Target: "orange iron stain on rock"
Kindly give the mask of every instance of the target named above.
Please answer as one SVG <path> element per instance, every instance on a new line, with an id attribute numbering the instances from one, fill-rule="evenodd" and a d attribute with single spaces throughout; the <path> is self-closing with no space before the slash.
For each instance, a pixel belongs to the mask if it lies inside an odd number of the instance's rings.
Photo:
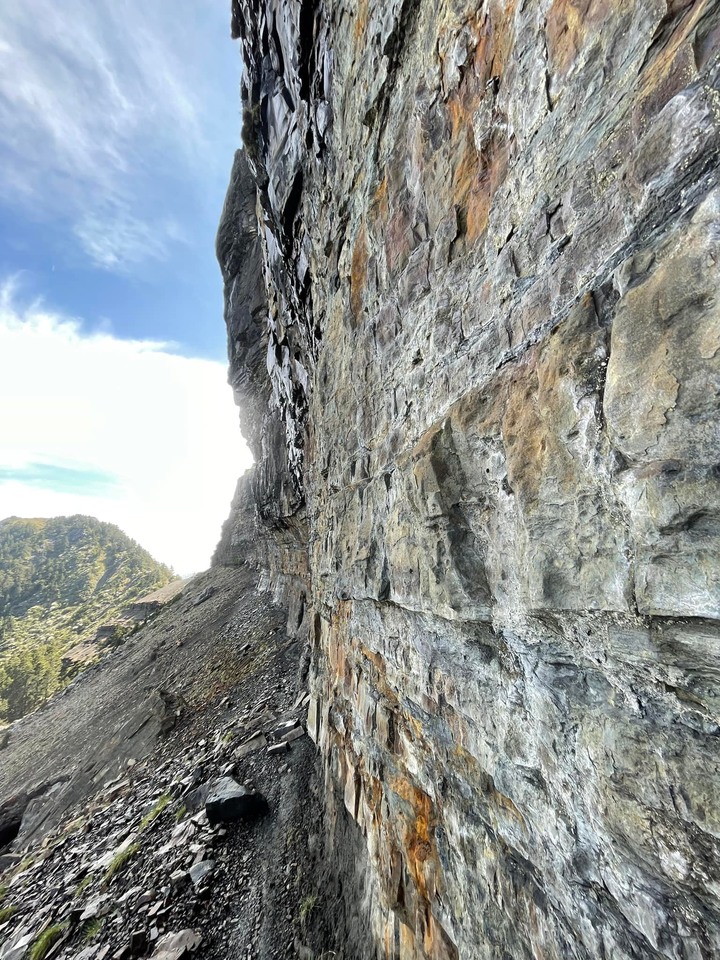
<path id="1" fill-rule="evenodd" d="M 363 221 L 355 241 L 352 255 L 350 285 L 350 301 L 353 318 L 358 321 L 363 309 L 364 293 L 367 281 L 367 271 L 369 258 L 366 227 Z"/>

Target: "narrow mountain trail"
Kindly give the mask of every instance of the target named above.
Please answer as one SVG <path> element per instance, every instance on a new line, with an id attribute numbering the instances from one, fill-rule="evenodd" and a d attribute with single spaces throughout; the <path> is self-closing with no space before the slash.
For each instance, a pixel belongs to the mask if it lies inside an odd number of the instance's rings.
<path id="1" fill-rule="evenodd" d="M 106 960 L 149 956 L 167 960 L 193 955 L 211 960 L 318 956 L 328 941 L 325 917 L 330 913 L 318 884 L 322 826 L 316 751 L 304 728 L 308 699 L 300 684 L 301 643 L 285 634 L 285 613 L 258 584 L 255 571 L 217 568 L 191 582 L 179 598 L 110 658 L 37 713 L 14 725 L 0 757 L 0 811 L 18 807 L 18 784 L 27 795 L 42 790 L 26 807 L 19 836 L 0 860 L 0 959 L 20 960 L 47 946 L 44 956 L 70 960 Z M 226 777 L 267 801 L 265 809 L 243 820 L 210 823 L 204 805 L 213 782 Z"/>

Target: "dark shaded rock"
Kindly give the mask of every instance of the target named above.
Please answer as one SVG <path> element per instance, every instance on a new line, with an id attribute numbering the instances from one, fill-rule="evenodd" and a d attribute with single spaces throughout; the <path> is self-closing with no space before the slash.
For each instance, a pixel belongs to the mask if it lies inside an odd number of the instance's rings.
<path id="1" fill-rule="evenodd" d="M 211 785 L 209 781 L 191 790 L 184 796 L 184 802 L 186 807 L 189 812 L 194 813 L 204 808 Z"/>
<path id="2" fill-rule="evenodd" d="M 169 879 L 171 884 L 178 888 L 186 887 L 190 881 L 189 873 L 185 870 L 181 869 L 177 869 L 171 873 Z"/>
<path id="3" fill-rule="evenodd" d="M 20 830 L 22 822 L 22 817 L 29 802 L 29 798 L 27 794 L 14 797 L 3 805 L 0 809 L 0 852 L 8 847 L 17 836 Z"/>
<path id="4" fill-rule="evenodd" d="M 155 692 L 155 707 L 160 724 L 160 734 L 167 734 L 174 728 L 187 705 L 181 694 L 161 688 L 158 688 Z"/>
<path id="5" fill-rule="evenodd" d="M 12 853 L 7 853 L 0 855 L 0 873 L 1 873 L 15 865 L 22 860 L 22 854 Z"/>
<path id="6" fill-rule="evenodd" d="M 254 819 L 267 812 L 268 806 L 265 797 L 239 784 L 233 778 L 227 777 L 217 781 L 211 786 L 207 796 L 205 807 L 208 819 L 211 825 L 243 819 Z"/>
<path id="7" fill-rule="evenodd" d="M 145 929 L 137 929 L 131 933 L 129 942 L 130 950 L 133 955 L 138 955 L 144 951 L 147 943 L 147 935 Z"/>

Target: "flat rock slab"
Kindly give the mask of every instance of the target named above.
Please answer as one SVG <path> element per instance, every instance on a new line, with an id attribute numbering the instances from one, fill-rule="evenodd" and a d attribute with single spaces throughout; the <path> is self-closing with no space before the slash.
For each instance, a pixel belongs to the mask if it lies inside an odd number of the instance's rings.
<path id="1" fill-rule="evenodd" d="M 202 938 L 194 930 L 186 929 L 176 933 L 171 933 L 165 936 L 159 941 L 155 950 L 152 955 L 153 960 L 182 960 L 190 955 L 200 944 Z"/>
<path id="2" fill-rule="evenodd" d="M 236 759 L 241 759 L 254 751 L 262 749 L 267 746 L 268 741 L 262 733 L 260 733 L 255 735 L 237 747 L 234 754 Z"/>
<path id="3" fill-rule="evenodd" d="M 254 819 L 266 813 L 268 808 L 267 800 L 262 794 L 252 791 L 239 784 L 232 777 L 222 777 L 211 786 L 207 796 L 205 808 L 210 825 L 244 819 Z"/>
<path id="4" fill-rule="evenodd" d="M 193 885 L 198 886 L 202 884 L 204 880 L 206 880 L 214 870 L 215 864 L 213 860 L 205 860 L 197 863 L 190 868 L 189 873 Z"/>
<path id="5" fill-rule="evenodd" d="M 281 738 L 282 741 L 288 743 L 292 742 L 304 736 L 306 732 L 302 727 L 298 726 L 283 734 Z"/>

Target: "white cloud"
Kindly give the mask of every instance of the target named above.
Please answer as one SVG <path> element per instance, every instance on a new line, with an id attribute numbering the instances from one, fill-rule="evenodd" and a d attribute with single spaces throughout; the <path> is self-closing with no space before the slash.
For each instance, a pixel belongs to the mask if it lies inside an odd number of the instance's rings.
<path id="1" fill-rule="evenodd" d="M 36 0 L 0 4 L 0 197 L 14 205 L 21 202 L 38 217 L 64 217 L 80 223 L 76 231 L 82 241 L 88 234 L 88 219 L 100 222 L 111 210 L 131 207 L 136 229 L 115 247 L 87 242 L 84 249 L 104 268 L 124 268 L 129 260 L 137 260 L 148 235 L 156 247 L 176 240 L 171 222 L 158 211 L 157 185 L 175 176 L 202 188 L 203 180 L 226 176 L 229 158 L 238 134 L 229 107 L 237 91 L 229 88 L 224 99 L 214 83 L 213 45 L 229 32 L 229 6 L 221 0 L 155 0 L 127 3 L 105 0 Z"/>
<path id="2" fill-rule="evenodd" d="M 0 516 L 38 516 L 84 513 L 116 523 L 160 560 L 172 564 L 180 574 L 206 567 L 228 510 L 237 477 L 252 461 L 239 432 L 237 415 L 223 364 L 175 355 L 163 344 L 118 339 L 108 334 L 84 335 L 78 322 L 46 310 L 40 302 L 20 307 L 11 283 L 0 288 L 0 468 L 19 468 L 39 463 L 112 476 L 116 481 L 104 495 L 57 492 L 12 479 L 0 483 Z"/>

